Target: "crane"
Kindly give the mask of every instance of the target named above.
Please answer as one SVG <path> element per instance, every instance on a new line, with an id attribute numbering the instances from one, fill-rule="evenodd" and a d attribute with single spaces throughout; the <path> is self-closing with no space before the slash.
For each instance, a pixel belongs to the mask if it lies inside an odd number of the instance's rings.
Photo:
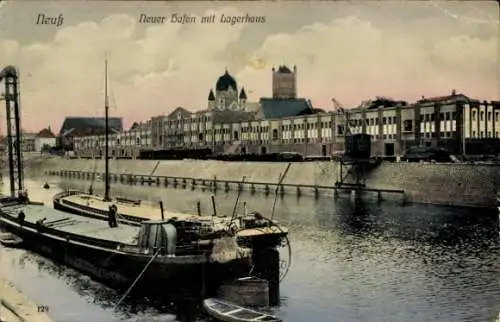
<path id="1" fill-rule="evenodd" d="M 338 187 L 343 187 L 345 186 L 359 188 L 364 188 L 365 184 L 363 178 L 363 174 L 364 170 L 363 161 L 347 153 L 346 146 L 348 143 L 348 137 L 352 136 L 351 126 L 352 127 L 358 126 L 355 121 L 350 119 L 348 111 L 333 97 L 331 100 L 334 107 L 337 112 L 337 115 L 343 116 L 344 120 L 344 156 L 340 160 L 340 169 L 339 180 L 334 184 Z M 350 177 L 353 182 L 349 183 L 344 182 Z M 367 102 L 363 102 L 362 108 L 366 107 Z M 344 168 L 348 168 L 345 171 Z"/>
<path id="2" fill-rule="evenodd" d="M 19 87 L 19 72 L 17 68 L 13 66 L 7 66 L 0 71 L 0 82 L 3 81 L 5 86 L 5 92 L 1 95 L 1 100 L 5 101 L 6 107 L 8 156 L 10 183 L 11 197 L 17 197 L 24 193 L 23 174 L 22 147 L 20 119 L 21 115 L 20 110 Z"/>
<path id="3" fill-rule="evenodd" d="M 331 98 L 332 103 L 338 115 L 342 115 L 344 118 L 344 137 L 346 137 L 352 135 L 352 133 L 350 127 L 355 126 L 355 124 L 351 121 L 349 117 L 349 113 L 335 98 Z"/>

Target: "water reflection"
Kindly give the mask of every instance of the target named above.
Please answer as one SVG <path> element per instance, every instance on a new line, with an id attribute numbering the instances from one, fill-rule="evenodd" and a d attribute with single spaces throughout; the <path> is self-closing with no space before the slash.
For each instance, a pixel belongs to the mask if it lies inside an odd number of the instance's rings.
<path id="1" fill-rule="evenodd" d="M 497 245 L 496 216 L 462 209 L 416 205 L 401 207 L 396 203 L 323 198 L 319 199 L 287 197 L 278 200 L 276 218 L 289 228 L 293 252 L 292 267 L 281 288 L 282 302 L 278 314 L 289 322 L 318 321 L 493 321 L 500 310 L 500 287 L 498 278 L 500 271 L 500 255 Z M 111 312 L 119 294 L 67 268 L 63 268 L 37 256 L 20 251 L 2 250 L 2 266 L 20 281 L 23 290 L 38 301 L 48 301 L 58 321 L 111 321 L 116 320 L 143 321 L 167 321 L 174 318 L 167 308 L 152 309 L 146 302 L 128 300 L 118 313 Z M 207 211 L 211 208 L 209 195 L 198 190 L 162 189 L 154 187 L 132 187 L 116 185 L 112 187 L 115 193 L 155 201 L 163 199 L 168 210 L 195 212 L 198 199 L 202 202 L 202 208 Z M 268 213 L 272 207 L 273 197 L 243 192 L 241 200 L 248 200 L 248 208 Z M 236 195 L 221 192 L 216 195 L 218 213 L 231 213 Z M 54 192 L 51 188 L 48 195 L 38 191 L 38 198 L 45 198 L 49 203 Z M 73 188 L 88 187 L 88 182 L 71 182 Z M 180 316 L 176 319 L 187 321 L 204 320 L 191 316 Z M 195 308 L 190 307 L 177 310 L 185 314 L 196 312 Z M 54 295 L 49 299 L 47 290 Z"/>

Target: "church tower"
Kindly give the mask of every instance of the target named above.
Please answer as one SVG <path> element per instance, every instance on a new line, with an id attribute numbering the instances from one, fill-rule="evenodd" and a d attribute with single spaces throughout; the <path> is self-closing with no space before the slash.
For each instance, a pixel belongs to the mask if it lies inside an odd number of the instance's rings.
<path id="1" fill-rule="evenodd" d="M 215 98 L 217 107 L 222 110 L 226 109 L 228 110 L 238 104 L 238 91 L 237 84 L 234 78 L 229 74 L 227 69 L 224 74 L 220 76 L 216 83 L 216 87 Z"/>
<path id="2" fill-rule="evenodd" d="M 297 86 L 296 82 L 297 70 L 296 66 L 293 67 L 293 73 L 286 65 L 279 65 L 278 69 L 272 68 L 272 95 L 273 99 L 293 99 L 297 98 Z"/>
<path id="3" fill-rule="evenodd" d="M 240 108 L 244 109 L 246 104 L 247 98 L 247 96 L 244 87 L 242 87 L 242 88 L 239 95 L 239 102 Z"/>
<path id="4" fill-rule="evenodd" d="M 215 106 L 216 101 L 214 93 L 212 89 L 211 88 L 208 97 L 208 110 L 212 110 L 216 107 Z"/>

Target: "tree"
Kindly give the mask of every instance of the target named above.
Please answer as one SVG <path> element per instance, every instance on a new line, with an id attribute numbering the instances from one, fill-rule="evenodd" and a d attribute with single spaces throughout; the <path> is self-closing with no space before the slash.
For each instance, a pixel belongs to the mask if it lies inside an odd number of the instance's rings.
<path id="1" fill-rule="evenodd" d="M 51 146 L 47 144 L 43 144 L 42 148 L 41 149 L 41 154 L 45 154 L 48 153 L 51 148 Z"/>

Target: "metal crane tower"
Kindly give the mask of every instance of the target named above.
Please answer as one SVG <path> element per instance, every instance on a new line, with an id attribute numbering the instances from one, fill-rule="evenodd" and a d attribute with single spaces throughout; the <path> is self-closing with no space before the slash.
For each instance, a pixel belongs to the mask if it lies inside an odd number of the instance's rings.
<path id="1" fill-rule="evenodd" d="M 331 99 L 338 116 L 343 116 L 344 122 L 343 126 L 344 148 L 344 153 L 339 160 L 340 166 L 339 176 L 335 186 L 339 188 L 354 189 L 361 189 L 365 188 L 365 182 L 364 175 L 370 163 L 371 143 L 371 139 L 370 135 L 364 134 L 352 134 L 351 127 L 355 126 L 354 120 L 351 119 L 348 111 L 334 98 Z"/>
<path id="2" fill-rule="evenodd" d="M 18 197 L 24 188 L 23 179 L 22 144 L 21 136 L 20 113 L 19 90 L 19 74 L 17 68 L 12 66 L 8 66 L 0 71 L 0 82 L 4 80 L 5 86 L 5 91 L 1 97 L 5 101 L 6 107 L 8 157 L 10 187 L 11 197 Z"/>

